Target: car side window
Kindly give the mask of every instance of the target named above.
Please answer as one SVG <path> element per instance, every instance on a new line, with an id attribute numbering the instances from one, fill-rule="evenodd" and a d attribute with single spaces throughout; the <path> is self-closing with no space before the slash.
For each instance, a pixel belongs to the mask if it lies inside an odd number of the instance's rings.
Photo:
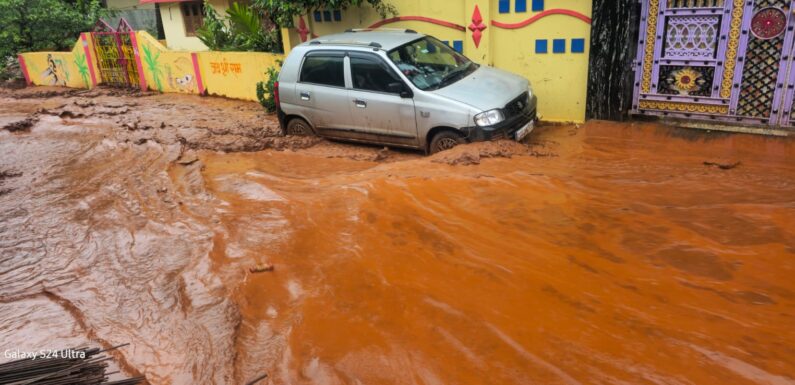
<path id="1" fill-rule="evenodd" d="M 310 83 L 340 87 L 345 87 L 344 74 L 344 56 L 339 56 L 312 55 L 306 57 L 302 66 L 300 74 L 300 82 Z"/>
<path id="2" fill-rule="evenodd" d="M 394 88 L 391 92 L 389 85 L 395 83 L 403 84 L 401 80 L 391 71 L 389 71 L 381 61 L 377 59 L 373 59 L 357 57 L 350 57 L 351 75 L 354 89 L 392 93 L 394 93 Z"/>

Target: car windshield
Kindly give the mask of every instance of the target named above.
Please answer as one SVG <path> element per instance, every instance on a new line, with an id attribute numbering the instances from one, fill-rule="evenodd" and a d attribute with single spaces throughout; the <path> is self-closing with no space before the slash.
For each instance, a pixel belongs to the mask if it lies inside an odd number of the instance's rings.
<path id="1" fill-rule="evenodd" d="M 401 46 L 389 51 L 389 57 L 406 77 L 417 87 L 423 90 L 432 90 L 444 87 L 461 79 L 474 71 L 479 66 L 440 41 L 431 37 L 424 37 Z"/>

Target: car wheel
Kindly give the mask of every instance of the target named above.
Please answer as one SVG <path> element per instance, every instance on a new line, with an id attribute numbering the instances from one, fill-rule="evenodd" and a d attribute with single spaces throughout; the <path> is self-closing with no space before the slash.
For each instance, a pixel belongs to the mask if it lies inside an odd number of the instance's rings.
<path id="1" fill-rule="evenodd" d="M 460 135 L 452 131 L 442 131 L 434 136 L 430 144 L 430 153 L 433 154 L 441 151 L 448 150 L 460 144 L 464 144 L 464 138 Z"/>
<path id="2" fill-rule="evenodd" d="M 288 123 L 286 129 L 286 135 L 303 136 L 308 136 L 315 135 L 311 127 L 308 122 L 301 118 L 296 117 L 291 119 Z"/>

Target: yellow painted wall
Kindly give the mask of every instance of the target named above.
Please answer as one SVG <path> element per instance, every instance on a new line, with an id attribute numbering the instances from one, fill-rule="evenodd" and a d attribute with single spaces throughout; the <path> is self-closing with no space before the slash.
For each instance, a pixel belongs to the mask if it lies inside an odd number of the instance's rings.
<path id="1" fill-rule="evenodd" d="M 71 52 L 42 52 L 22 53 L 31 83 L 35 85 L 55 85 L 76 88 L 91 88 L 91 77 L 88 61 L 86 57 L 81 39 L 78 39 Z M 97 65 L 94 57 L 92 48 L 90 54 L 90 59 L 95 69 Z M 89 47 L 91 47 L 90 35 L 88 35 Z"/>
<path id="2" fill-rule="evenodd" d="M 585 118 L 585 112 L 590 36 L 590 23 L 568 15 L 550 14 L 526 26 L 516 29 L 497 28 L 491 22 L 517 23 L 540 14 L 532 11 L 532 0 L 526 0 L 526 12 L 515 12 L 516 0 L 509 0 L 510 12 L 499 13 L 499 0 L 442 0 L 434 1 L 402 0 L 390 0 L 398 8 L 399 16 L 424 16 L 449 22 L 466 27 L 471 24 L 475 5 L 479 8 L 486 29 L 478 47 L 473 42 L 471 29 L 464 32 L 430 23 L 417 21 L 400 21 L 384 25 L 383 28 L 408 28 L 448 41 L 460 40 L 463 44 L 463 53 L 474 61 L 520 74 L 530 80 L 539 99 L 538 113 L 543 120 L 582 122 Z M 348 28 L 361 28 L 369 26 L 381 19 L 370 7 L 343 10 L 341 22 L 327 21 L 316 22 L 311 12 L 303 17 L 307 27 L 312 33 L 319 36 L 341 32 Z M 545 0 L 545 11 L 558 9 L 574 11 L 586 17 L 591 18 L 591 1 L 577 0 Z M 296 28 L 290 28 L 285 41 L 292 46 L 302 43 Z M 571 53 L 571 39 L 585 39 L 585 50 L 581 53 Z M 553 39 L 564 39 L 566 43 L 565 53 L 553 53 Z M 548 53 L 536 53 L 535 44 L 538 39 L 547 41 Z"/>
<path id="3" fill-rule="evenodd" d="M 189 93 L 199 94 L 199 90 L 190 51 L 173 51 L 166 48 L 147 32 L 139 31 L 136 32 L 142 64 L 147 86 L 151 89 L 162 92 Z"/>
<path id="4" fill-rule="evenodd" d="M 261 81 L 268 81 L 266 72 L 268 68 L 274 66 L 279 67 L 277 61 L 283 60 L 284 56 L 280 54 L 253 52 L 228 52 L 207 51 L 197 53 L 203 82 L 208 94 L 247 100 L 257 100 L 256 93 L 256 84 Z"/>
<path id="5" fill-rule="evenodd" d="M 160 3 L 160 11 L 166 40 L 168 49 L 179 50 L 201 51 L 209 49 L 196 37 L 186 35 L 180 4 L 178 1 L 171 3 Z M 210 0 L 210 3 L 219 15 L 223 17 L 229 4 L 228 0 Z"/>
<path id="6" fill-rule="evenodd" d="M 492 64 L 497 67 L 523 75 L 530 80 L 538 97 L 539 113 L 543 120 L 552 121 L 568 121 L 581 122 L 585 120 L 589 50 L 590 44 L 590 24 L 573 17 L 561 15 L 550 15 L 520 29 L 491 28 L 492 55 Z M 566 9 L 573 10 L 590 17 L 592 10 L 590 1 L 572 0 L 547 0 L 546 9 Z M 513 3 L 511 13 L 503 14 L 497 13 L 498 1 L 492 1 L 491 16 L 500 22 L 517 23 L 539 13 L 530 11 L 532 2 L 527 0 L 528 13 L 513 13 Z M 585 38 L 585 53 L 571 53 L 571 39 Z M 565 39 L 565 53 L 553 53 L 553 39 Z M 547 40 L 547 53 L 535 53 L 536 39 Z"/>
<path id="7" fill-rule="evenodd" d="M 206 51 L 198 52 L 170 50 L 145 31 L 137 31 L 136 36 L 143 74 L 148 89 L 168 93 L 181 93 L 200 94 L 200 79 L 205 93 L 238 99 L 257 101 L 256 85 L 259 81 L 268 81 L 267 70 L 271 67 L 279 67 L 284 58 L 283 54 L 255 52 L 226 52 Z M 32 84 L 37 85 L 55 85 L 76 88 L 91 88 L 91 74 L 87 63 L 82 63 L 85 56 L 82 41 L 78 40 L 72 52 L 38 52 L 21 54 L 25 62 Z M 97 82 L 101 84 L 101 76 L 97 65 L 90 34 L 86 34 L 92 62 Z M 54 65 L 50 65 L 49 57 L 53 60 Z M 197 57 L 194 67 L 193 55 Z"/>

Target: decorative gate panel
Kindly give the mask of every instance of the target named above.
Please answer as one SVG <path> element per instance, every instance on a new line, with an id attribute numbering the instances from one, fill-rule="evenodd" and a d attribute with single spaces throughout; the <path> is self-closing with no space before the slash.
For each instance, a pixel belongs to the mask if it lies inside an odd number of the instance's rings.
<path id="1" fill-rule="evenodd" d="M 101 21 L 96 26 L 97 31 L 92 33 L 101 81 L 108 85 L 120 87 L 133 87 L 139 84 L 139 77 L 134 37 L 134 32 L 125 20 L 121 18 L 118 30 Z"/>
<path id="2" fill-rule="evenodd" d="M 791 0 L 643 0 L 633 108 L 633 113 L 667 115 L 706 119 L 718 119 L 756 123 L 791 125 L 795 122 L 792 99 L 795 94 L 795 66 L 792 62 L 795 19 L 790 11 L 795 3 Z"/>
<path id="3" fill-rule="evenodd" d="M 116 33 L 95 32 L 93 35 L 94 47 L 97 59 L 98 67 L 100 74 L 101 82 L 108 85 L 124 87 L 131 86 L 127 76 L 127 71 L 126 66 L 121 64 L 124 60 L 123 56 L 120 51 Z"/>
<path id="4" fill-rule="evenodd" d="M 784 12 L 783 8 L 788 8 L 789 0 L 757 0 L 752 9 L 750 30 L 742 73 L 742 78 L 736 111 L 737 115 L 770 120 L 778 115 L 778 110 L 775 106 L 780 100 L 783 88 L 785 71 L 788 63 L 781 60 L 784 54 L 791 52 L 791 47 L 784 47 L 786 25 L 788 12 Z"/>

